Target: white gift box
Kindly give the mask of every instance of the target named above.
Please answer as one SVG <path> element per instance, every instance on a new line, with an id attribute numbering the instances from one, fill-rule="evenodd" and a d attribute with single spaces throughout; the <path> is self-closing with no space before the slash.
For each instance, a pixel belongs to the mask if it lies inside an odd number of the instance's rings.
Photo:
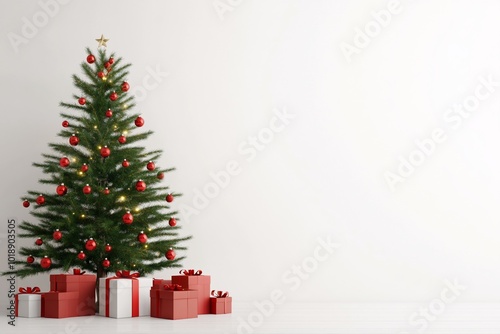
<path id="1" fill-rule="evenodd" d="M 41 317 L 41 294 L 18 294 L 18 317 L 32 318 Z"/>
<path id="2" fill-rule="evenodd" d="M 150 316 L 150 291 L 151 290 L 153 278 L 140 277 L 132 279 L 120 278 L 112 279 L 100 278 L 99 291 L 99 314 L 102 316 L 107 316 L 113 318 L 126 318 L 136 316 Z M 134 279 L 138 285 L 138 315 L 133 315 L 132 311 L 133 309 L 132 301 L 133 295 L 133 283 Z M 109 314 L 106 314 L 106 280 L 109 279 Z"/>

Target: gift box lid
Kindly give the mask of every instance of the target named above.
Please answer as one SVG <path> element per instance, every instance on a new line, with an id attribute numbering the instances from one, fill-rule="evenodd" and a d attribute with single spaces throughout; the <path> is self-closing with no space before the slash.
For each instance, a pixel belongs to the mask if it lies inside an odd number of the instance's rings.
<path id="1" fill-rule="evenodd" d="M 184 286 L 191 285 L 210 285 L 210 275 L 172 275 L 172 282 L 175 284 L 179 284 Z"/>
<path id="2" fill-rule="evenodd" d="M 40 295 L 42 294 L 32 294 L 24 293 L 22 294 L 18 294 L 18 300 L 21 301 L 40 301 L 42 296 Z"/>
<path id="3" fill-rule="evenodd" d="M 96 275 L 86 274 L 81 275 L 67 274 L 52 274 L 54 275 L 50 275 L 50 280 L 51 282 L 62 283 L 82 283 L 86 282 L 93 283 L 96 281 Z"/>
<path id="4" fill-rule="evenodd" d="M 160 290 L 158 293 L 159 298 L 162 299 L 186 299 L 197 298 L 198 296 L 198 291 L 194 290 Z"/>
<path id="5" fill-rule="evenodd" d="M 49 292 L 43 293 L 43 298 L 46 300 L 67 300 L 78 299 L 80 293 L 76 292 L 61 292 L 51 291 Z"/>
<path id="6" fill-rule="evenodd" d="M 106 289 L 106 280 L 109 280 L 109 285 L 110 289 L 131 289 L 133 280 L 134 281 L 138 282 L 139 288 L 148 288 L 148 289 L 152 287 L 152 278 L 142 277 L 132 279 L 126 278 L 109 277 L 107 278 L 100 278 L 99 289 Z"/>

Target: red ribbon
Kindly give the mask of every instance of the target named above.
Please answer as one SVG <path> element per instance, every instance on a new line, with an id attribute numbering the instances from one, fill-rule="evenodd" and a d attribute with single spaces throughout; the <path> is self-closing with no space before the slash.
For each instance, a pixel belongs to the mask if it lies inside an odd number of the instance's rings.
<path id="1" fill-rule="evenodd" d="M 164 289 L 166 290 L 170 290 L 179 291 L 184 290 L 184 289 L 181 285 L 177 284 L 166 284 L 168 285 L 164 285 Z"/>
<path id="2" fill-rule="evenodd" d="M 213 290 L 211 292 L 212 297 L 219 298 L 224 298 L 229 296 L 229 294 L 226 290 L 226 292 Z"/>
<path id="3" fill-rule="evenodd" d="M 121 278 L 128 278 L 128 279 L 140 277 L 140 275 L 138 272 L 134 273 L 130 273 L 130 271 L 128 270 L 124 270 L 120 271 L 116 271 L 115 273 L 116 277 Z"/>
<path id="4" fill-rule="evenodd" d="M 202 271 L 200 270 L 195 271 L 194 269 L 183 269 L 178 273 L 190 276 L 197 276 L 202 274 Z"/>
<path id="5" fill-rule="evenodd" d="M 29 287 L 25 288 L 21 287 L 19 289 L 19 293 L 24 294 L 30 294 L 37 293 L 41 291 L 39 287 Z"/>
<path id="6" fill-rule="evenodd" d="M 116 276 L 108 278 L 106 280 L 105 293 L 106 291 L 105 302 L 105 316 L 109 318 L 109 310 L 110 304 L 109 300 L 110 290 L 110 281 L 116 279 L 132 279 L 132 306 L 131 304 L 132 310 L 132 317 L 139 317 L 139 282 L 136 278 L 140 276 L 139 272 L 131 274 L 129 270 L 123 270 L 121 271 L 116 271 Z"/>
<path id="7" fill-rule="evenodd" d="M 73 274 L 76 275 L 81 275 L 85 274 L 85 271 L 81 271 L 80 269 L 73 269 Z"/>

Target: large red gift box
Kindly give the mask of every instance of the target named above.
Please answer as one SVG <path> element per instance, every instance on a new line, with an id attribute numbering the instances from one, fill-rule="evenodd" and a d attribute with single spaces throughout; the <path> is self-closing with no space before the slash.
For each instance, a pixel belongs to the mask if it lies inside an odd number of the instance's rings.
<path id="1" fill-rule="evenodd" d="M 79 312 L 78 302 L 79 296 L 78 292 L 60 292 L 50 291 L 52 292 L 42 293 L 42 317 L 51 318 L 61 318 L 74 317 L 79 316 Z"/>
<path id="2" fill-rule="evenodd" d="M 182 270 L 179 272 L 184 274 L 182 275 L 172 275 L 172 284 L 177 284 L 183 287 L 188 290 L 198 290 L 198 314 L 210 314 L 210 275 L 203 275 L 201 270 L 195 271 L 190 269 L 188 270 Z"/>
<path id="3" fill-rule="evenodd" d="M 213 297 L 210 298 L 210 309 L 212 314 L 227 314 L 232 312 L 232 299 L 227 292 L 217 291 L 213 290 L 211 294 Z"/>
<path id="4" fill-rule="evenodd" d="M 159 317 L 159 309 L 160 307 L 159 292 L 164 289 L 162 288 L 166 285 L 172 284 L 172 281 L 170 280 L 157 279 L 153 279 L 153 285 L 150 291 L 150 316 L 153 317 Z"/>
<path id="5" fill-rule="evenodd" d="M 167 290 L 159 290 L 159 318 L 175 320 L 179 319 L 196 318 L 198 317 L 198 291 L 194 290 Z"/>
<path id="6" fill-rule="evenodd" d="M 70 274 L 57 274 L 53 275 L 50 275 L 50 291 L 67 292 L 77 292 L 77 315 L 80 316 L 95 315 L 95 303 L 96 275 Z"/>

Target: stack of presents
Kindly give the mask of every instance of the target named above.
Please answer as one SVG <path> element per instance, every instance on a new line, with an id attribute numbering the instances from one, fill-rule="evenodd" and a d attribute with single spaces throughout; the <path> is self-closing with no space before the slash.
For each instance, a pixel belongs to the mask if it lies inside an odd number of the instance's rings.
<path id="1" fill-rule="evenodd" d="M 173 275 L 170 280 L 156 279 L 140 277 L 138 273 L 132 273 L 128 271 L 117 271 L 115 277 L 99 278 L 99 315 L 114 318 L 124 318 L 146 316 L 174 320 L 179 319 L 196 318 L 202 314 L 226 314 L 232 312 L 232 299 L 226 292 L 210 290 L 210 275 L 202 275 L 202 270 L 180 270 L 179 275 Z M 16 317 L 27 317 L 65 318 L 70 317 L 95 315 L 96 279 L 96 275 L 90 275 L 75 268 L 72 274 L 60 274 L 50 275 L 50 292 L 41 292 L 38 287 L 30 288 L 20 288 L 16 297 Z"/>

